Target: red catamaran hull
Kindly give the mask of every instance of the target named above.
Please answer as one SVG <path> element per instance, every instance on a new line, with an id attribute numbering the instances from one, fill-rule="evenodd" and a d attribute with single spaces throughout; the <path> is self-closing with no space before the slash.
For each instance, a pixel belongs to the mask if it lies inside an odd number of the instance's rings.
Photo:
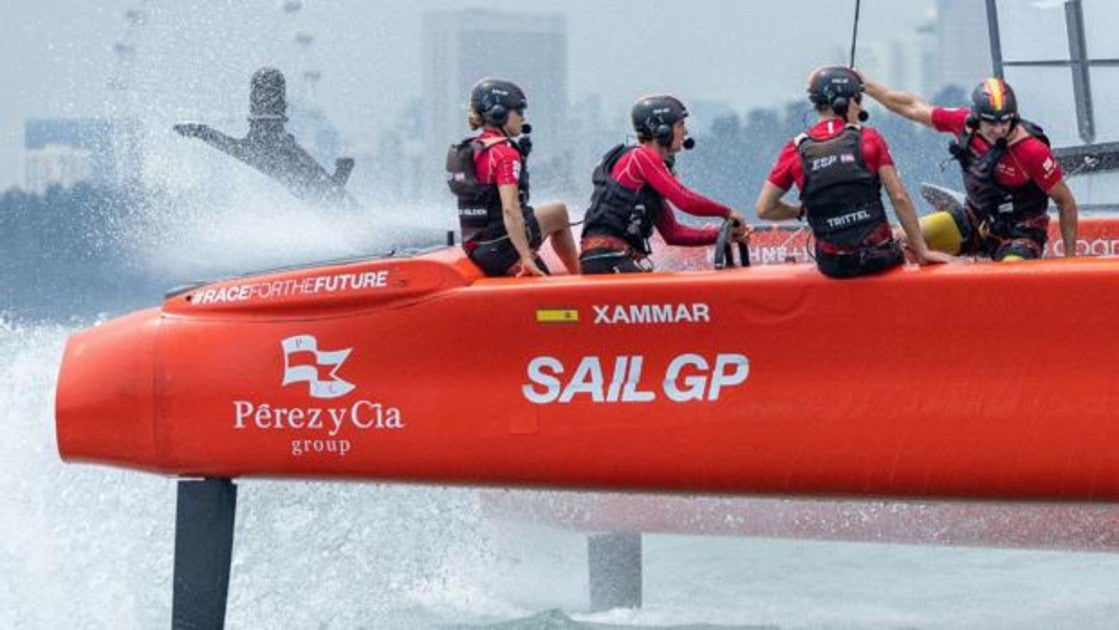
<path id="1" fill-rule="evenodd" d="M 243 278 L 199 287 L 154 308 L 73 335 L 66 348 L 57 393 L 57 434 L 62 457 L 184 475 L 342 477 L 438 483 L 707 493 L 1105 501 L 1119 500 L 1119 436 L 1115 326 L 1119 318 L 1119 260 L 1090 258 L 900 269 L 874 278 L 840 282 L 826 279 L 806 265 L 786 265 L 724 271 L 533 279 L 483 279 L 455 248 L 419 258 L 377 260 Z"/>

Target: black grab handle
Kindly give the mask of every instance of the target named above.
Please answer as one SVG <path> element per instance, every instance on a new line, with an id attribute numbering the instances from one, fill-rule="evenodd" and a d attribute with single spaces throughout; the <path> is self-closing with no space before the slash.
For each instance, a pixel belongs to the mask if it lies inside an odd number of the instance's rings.
<path id="1" fill-rule="evenodd" d="M 734 268 L 735 266 L 732 244 L 730 238 L 731 232 L 739 223 L 732 219 L 727 219 L 721 227 L 717 238 L 714 257 L 714 269 Z M 749 250 L 747 244 L 742 242 L 737 242 L 740 266 L 749 268 L 750 264 Z"/>

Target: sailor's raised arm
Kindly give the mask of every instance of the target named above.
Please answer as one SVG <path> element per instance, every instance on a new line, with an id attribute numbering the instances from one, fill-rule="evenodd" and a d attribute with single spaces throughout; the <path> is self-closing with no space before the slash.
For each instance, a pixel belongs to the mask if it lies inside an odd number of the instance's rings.
<path id="1" fill-rule="evenodd" d="M 865 93 L 892 112 L 929 127 L 934 127 L 932 120 L 933 107 L 914 94 L 890 89 L 869 79 L 862 75 L 865 89 Z"/>

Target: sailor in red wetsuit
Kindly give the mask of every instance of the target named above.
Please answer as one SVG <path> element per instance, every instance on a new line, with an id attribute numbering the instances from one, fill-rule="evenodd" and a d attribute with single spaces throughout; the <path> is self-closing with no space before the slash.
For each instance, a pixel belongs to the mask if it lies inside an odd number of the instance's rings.
<path id="1" fill-rule="evenodd" d="M 1048 235 L 1048 207 L 1050 198 L 1057 204 L 1065 256 L 1074 256 L 1078 225 L 1076 201 L 1040 127 L 1020 118 L 1015 94 L 1006 82 L 998 78 L 985 79 L 973 92 L 971 108 L 938 108 L 925 103 L 915 95 L 893 90 L 866 80 L 867 93 L 892 111 L 936 130 L 957 136 L 949 149 L 962 168 L 967 200 L 965 210 L 935 212 L 921 219 L 924 237 L 931 247 L 948 253 L 979 254 L 1000 262 L 1041 257 Z"/>
<path id="2" fill-rule="evenodd" d="M 874 129 L 860 125 L 867 117 L 861 108 L 863 86 L 856 72 L 844 67 L 832 66 L 815 70 L 809 78 L 808 93 L 818 115 L 818 123 L 788 143 L 781 152 L 758 197 L 756 208 L 759 218 L 775 221 L 806 217 L 815 238 L 815 258 L 819 271 L 832 278 L 847 278 L 880 272 L 902 265 L 905 259 L 902 249 L 895 240 L 881 198 L 881 191 L 885 186 L 898 220 L 914 245 L 913 250 L 918 263 L 946 262 L 951 257 L 928 250 L 920 236 L 920 226 L 910 198 L 900 181 L 885 141 Z M 799 189 L 801 205 L 788 204 L 781 199 L 794 184 Z"/>
<path id="3" fill-rule="evenodd" d="M 482 79 L 471 90 L 468 122 L 472 130 L 483 129 L 480 134 L 450 147 L 447 159 L 448 185 L 457 197 L 463 246 L 469 258 L 489 276 L 522 275 L 544 275 L 548 271 L 536 252 L 547 239 L 570 274 L 578 273 L 578 254 L 570 228 L 567 207 L 559 202 L 541 204 L 535 208 L 529 206 L 529 176 L 525 164 L 531 146 L 526 135 L 531 129 L 524 119 L 527 100 L 521 88 L 512 82 L 496 79 Z"/>
<path id="4" fill-rule="evenodd" d="M 650 253 L 649 239 L 654 226 L 668 245 L 703 246 L 715 244 L 718 234 L 718 227 L 689 227 L 678 222 L 666 200 L 682 211 L 694 215 L 730 219 L 739 225 L 731 235 L 744 243 L 749 231 L 741 214 L 728 207 L 693 192 L 679 183 L 673 171 L 674 157 L 681 149 L 694 147 L 694 141 L 688 137 L 685 122 L 688 112 L 680 100 L 667 94 L 639 98 L 632 109 L 631 118 L 640 143 L 635 146 L 617 145 L 606 153 L 593 172 L 594 189 L 582 234 L 580 263 L 582 273 L 589 274 L 638 272 L 652 270 L 645 262 Z"/>

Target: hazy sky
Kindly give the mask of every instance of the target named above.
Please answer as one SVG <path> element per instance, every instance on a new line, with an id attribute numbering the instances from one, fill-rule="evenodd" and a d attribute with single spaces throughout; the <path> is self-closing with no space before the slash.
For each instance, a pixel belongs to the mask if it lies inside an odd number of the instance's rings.
<path id="1" fill-rule="evenodd" d="M 148 22 L 134 33 L 138 53 L 132 75 L 137 97 L 126 106 L 161 127 L 185 118 L 206 120 L 242 133 L 247 107 L 247 77 L 261 65 L 276 65 L 293 77 L 305 68 L 293 35 L 305 31 L 315 36 L 308 59 L 323 75 L 318 96 L 332 120 L 348 138 L 365 138 L 395 119 L 407 100 L 420 96 L 420 28 L 422 12 L 479 6 L 475 3 L 446 0 L 383 1 L 305 0 L 303 10 L 293 15 L 283 12 L 281 0 L 99 0 L 0 0 L 0 189 L 20 181 L 23 120 L 30 117 L 100 116 L 123 103 L 104 87 L 114 70 L 113 44 L 126 34 L 125 9 L 145 7 Z M 488 9 L 559 13 L 567 16 L 571 101 L 600 93 L 607 108 L 627 108 L 636 94 L 667 89 L 692 100 L 721 100 L 743 110 L 753 106 L 778 104 L 802 96 L 806 73 L 849 45 L 855 0 L 642 0 L 568 0 L 564 1 L 486 0 Z M 914 29 L 935 4 L 933 0 L 863 0 L 860 41 L 914 38 Z"/>

